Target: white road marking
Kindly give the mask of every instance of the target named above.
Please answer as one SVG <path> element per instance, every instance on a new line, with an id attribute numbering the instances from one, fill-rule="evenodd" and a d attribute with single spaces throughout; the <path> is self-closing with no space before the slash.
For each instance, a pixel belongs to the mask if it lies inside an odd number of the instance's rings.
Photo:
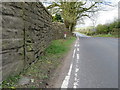
<path id="1" fill-rule="evenodd" d="M 72 69 L 73 65 L 73 61 L 70 66 L 69 72 L 68 73 L 63 82 L 61 86 L 61 88 L 68 88 L 68 86 L 69 82 Z M 77 65 L 76 63 L 75 76 L 75 80 L 73 88 L 77 88 L 79 80 L 78 78 L 77 80 L 77 73 L 79 70 L 79 68 L 77 68 Z M 75 56 L 76 49 L 74 49 L 73 54 L 73 59 Z M 79 58 L 79 54 L 77 54 L 77 62 L 78 63 Z M 77 45 L 77 40 L 75 46 L 76 47 Z M 77 51 L 79 51 L 79 48 L 77 48 Z M 78 39 L 79 41 L 79 38 Z M 78 45 L 79 47 L 79 44 Z"/>
<path id="2" fill-rule="evenodd" d="M 73 63 L 71 63 L 69 71 L 63 82 L 61 86 L 61 88 L 68 88 L 69 81 L 72 69 Z M 74 48 L 73 55 L 73 59 L 75 56 L 76 48 L 75 50 Z M 77 45 L 76 43 L 75 45 Z"/>
<path id="3" fill-rule="evenodd" d="M 74 81 L 73 88 L 77 88 L 79 80 L 78 82 L 78 80 L 77 78 L 75 83 Z"/>
<path id="4" fill-rule="evenodd" d="M 79 58 L 79 54 L 77 54 L 77 61 Z"/>
<path id="5" fill-rule="evenodd" d="M 75 44 L 75 48 L 77 45 L 78 44 Z"/>
<path id="6" fill-rule="evenodd" d="M 70 67 L 68 74 L 65 78 L 62 84 L 61 88 L 68 88 L 68 85 L 71 73 L 73 64 L 71 64 Z"/>
<path id="7" fill-rule="evenodd" d="M 68 74 L 70 76 L 72 69 L 73 64 L 71 64 Z"/>
<path id="8" fill-rule="evenodd" d="M 74 58 L 76 50 L 77 49 L 74 49 L 73 54 L 73 58 Z"/>
<path id="9" fill-rule="evenodd" d="M 79 43 L 78 46 L 79 48 Z"/>
<path id="10" fill-rule="evenodd" d="M 77 57 L 75 69 L 75 76 L 73 86 L 73 88 L 77 88 L 79 84 L 78 85 L 79 81 L 78 74 L 79 69 L 77 63 L 78 65 L 79 55 L 78 53 L 77 56 Z M 77 47 L 77 49 L 78 49 L 78 48 Z"/>
<path id="11" fill-rule="evenodd" d="M 77 47 L 77 43 L 78 44 L 76 40 L 75 47 Z"/>
<path id="12" fill-rule="evenodd" d="M 76 74 L 79 70 L 80 69 L 76 67 L 75 73 L 76 71 Z"/>
<path id="13" fill-rule="evenodd" d="M 74 79 L 73 88 L 77 88 L 79 81 L 80 80 L 76 78 L 78 78 L 78 75 L 77 74 L 78 70 L 80 69 L 76 68 L 76 70 L 74 71 L 77 71 L 77 72 L 75 72 L 75 77 Z"/>

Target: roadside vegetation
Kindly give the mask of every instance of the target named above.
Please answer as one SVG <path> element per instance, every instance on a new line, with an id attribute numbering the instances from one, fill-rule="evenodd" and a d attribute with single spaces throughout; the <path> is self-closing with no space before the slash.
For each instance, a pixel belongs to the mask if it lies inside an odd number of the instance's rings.
<path id="1" fill-rule="evenodd" d="M 67 39 L 61 39 L 52 41 L 52 42 L 49 47 L 45 50 L 44 55 L 39 57 L 39 60 L 31 65 L 28 69 L 25 70 L 19 75 L 9 77 L 7 80 L 3 81 L 2 86 L 2 88 L 13 88 L 11 89 L 20 88 L 43 88 L 47 87 L 48 83 L 48 82 L 50 78 L 54 72 L 54 71 L 62 62 L 64 56 L 65 58 L 65 56 L 70 49 L 73 42 L 74 42 L 75 38 L 76 37 L 67 37 Z M 23 85 L 19 85 L 18 83 L 19 81 L 22 77 L 26 77 L 30 79 L 30 82 L 27 84 Z"/>
<path id="2" fill-rule="evenodd" d="M 80 30 L 79 32 L 90 36 L 97 37 L 113 37 L 117 38 L 120 37 L 119 35 L 120 29 L 120 22 L 117 20 L 109 24 L 103 24 L 105 25 L 100 24 L 95 27 L 95 31 L 89 29 L 85 30 Z"/>
<path id="3" fill-rule="evenodd" d="M 60 14 L 55 14 L 55 16 L 52 16 L 52 22 L 59 22 L 63 23 L 63 20 Z"/>

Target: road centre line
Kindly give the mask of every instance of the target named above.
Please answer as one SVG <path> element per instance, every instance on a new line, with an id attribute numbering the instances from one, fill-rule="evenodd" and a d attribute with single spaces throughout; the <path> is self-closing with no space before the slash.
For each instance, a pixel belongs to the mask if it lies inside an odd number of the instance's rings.
<path id="1" fill-rule="evenodd" d="M 78 65 L 79 55 L 78 53 L 77 56 L 77 57 L 75 69 L 75 75 L 74 79 L 73 88 L 77 88 L 79 84 L 77 83 L 79 83 L 78 74 L 79 69 L 77 63 Z"/>
<path id="2" fill-rule="evenodd" d="M 75 72 L 77 73 L 79 70 L 80 69 L 76 67 Z"/>
<path id="3" fill-rule="evenodd" d="M 77 59 L 79 59 L 79 54 L 77 54 Z"/>
<path id="4" fill-rule="evenodd" d="M 76 39 L 75 47 L 76 47 L 78 42 L 77 41 Z"/>
<path id="5" fill-rule="evenodd" d="M 80 80 L 76 78 L 78 78 L 78 74 L 77 74 L 79 70 L 79 68 L 77 68 L 77 64 L 76 63 L 75 75 L 74 79 L 73 88 L 77 88 L 79 81 Z"/>
<path id="6" fill-rule="evenodd" d="M 74 48 L 73 55 L 73 59 L 75 56 L 76 48 L 75 50 Z"/>
<path id="7" fill-rule="evenodd" d="M 79 48 L 77 48 L 77 51 L 79 51 Z"/>
<path id="8" fill-rule="evenodd" d="M 73 85 L 73 88 L 77 88 L 78 84 L 78 82 L 79 82 L 77 78 L 75 76 L 75 81 Z"/>

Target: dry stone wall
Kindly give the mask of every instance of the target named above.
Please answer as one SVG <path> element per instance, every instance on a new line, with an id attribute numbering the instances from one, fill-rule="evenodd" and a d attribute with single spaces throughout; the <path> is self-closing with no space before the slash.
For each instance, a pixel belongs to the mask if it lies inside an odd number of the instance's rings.
<path id="1" fill-rule="evenodd" d="M 37 2 L 24 2 L 26 3 L 20 2 L 3 2 L 2 5 L 2 12 L 0 12 L 0 14 L 2 17 L 2 26 L 1 25 L 0 27 L 2 27 L 2 53 L 1 51 L 2 57 L 2 66 L 1 70 L 2 72 L 3 80 L 9 76 L 9 75 L 13 75 L 18 73 L 24 69 L 25 68 L 26 68 L 40 56 L 45 49 L 50 44 L 52 40 L 56 39 L 63 38 L 63 36 L 65 28 L 64 24 L 56 23 L 52 23 L 52 17 L 42 4 L 43 3 Z"/>
<path id="2" fill-rule="evenodd" d="M 56 22 L 51 24 L 54 24 L 51 26 L 55 26 L 53 28 L 54 32 L 53 30 L 54 34 L 53 37 L 55 38 L 53 39 L 63 38 L 64 37 L 64 33 L 66 30 L 65 25 L 63 23 L 59 23 L 58 21 L 58 23 Z"/>

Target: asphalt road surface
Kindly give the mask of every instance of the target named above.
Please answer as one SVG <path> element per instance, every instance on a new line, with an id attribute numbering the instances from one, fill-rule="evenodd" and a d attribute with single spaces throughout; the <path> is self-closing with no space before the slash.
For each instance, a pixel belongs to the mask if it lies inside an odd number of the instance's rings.
<path id="1" fill-rule="evenodd" d="M 68 73 L 62 83 L 61 88 L 118 88 L 118 39 L 113 38 L 95 37 L 85 37 L 85 35 L 79 34 L 75 44 L 74 47 L 73 55 L 71 57 L 72 60 Z"/>

